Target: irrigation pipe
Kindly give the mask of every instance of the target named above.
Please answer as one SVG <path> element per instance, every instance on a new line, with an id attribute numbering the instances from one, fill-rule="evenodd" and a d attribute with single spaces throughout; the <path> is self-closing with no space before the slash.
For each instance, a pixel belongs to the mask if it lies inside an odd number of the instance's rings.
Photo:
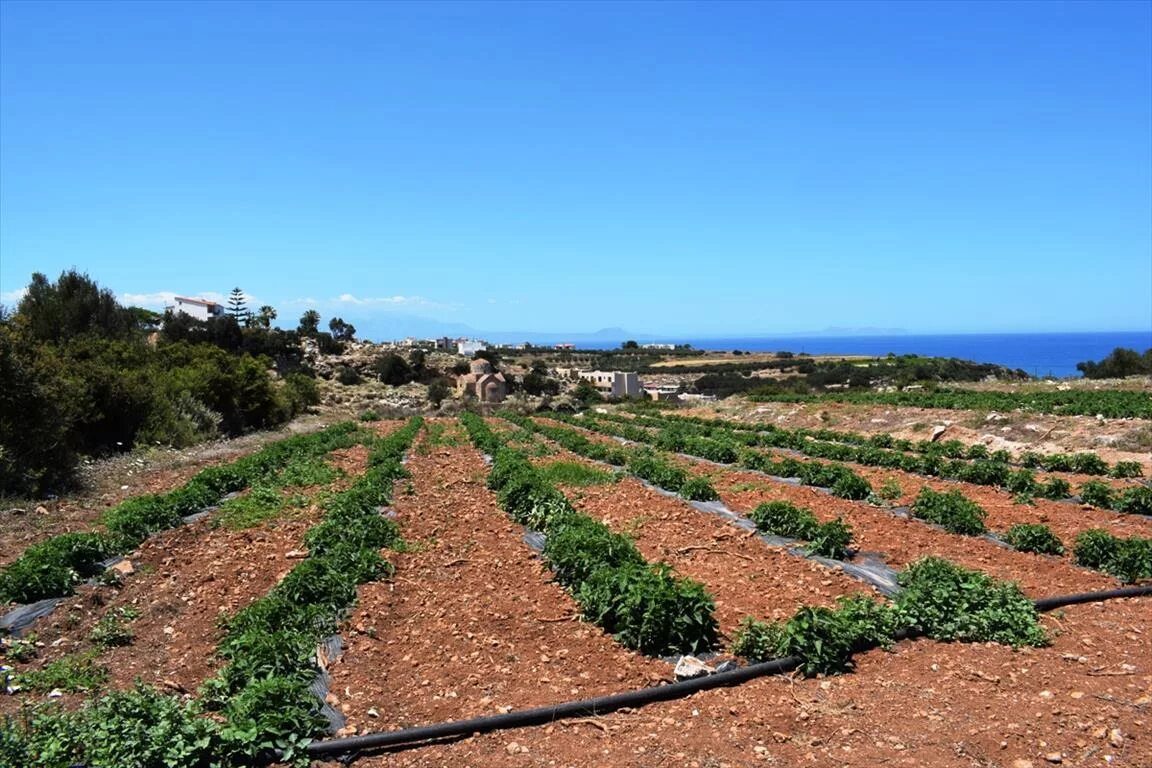
<path id="1" fill-rule="evenodd" d="M 312 742 L 305 750 L 310 757 L 332 756 L 456 737 L 464 737 L 480 733 L 545 724 L 562 719 L 600 715 L 630 707 L 640 707 L 651 703 L 681 698 L 705 690 L 736 685 L 759 677 L 792 671 L 803 662 L 797 657 L 784 657 L 729 671 L 660 686 L 503 714 L 384 732 Z M 1152 585 L 1051 597 L 1033 601 L 1037 610 L 1043 612 L 1066 606 L 1122 598 L 1152 596 Z M 916 631 L 905 630 L 895 634 L 897 640 L 916 636 Z"/>

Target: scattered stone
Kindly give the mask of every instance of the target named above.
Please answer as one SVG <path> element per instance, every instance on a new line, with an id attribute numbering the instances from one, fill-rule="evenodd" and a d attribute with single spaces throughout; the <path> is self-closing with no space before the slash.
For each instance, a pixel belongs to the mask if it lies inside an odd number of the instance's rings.
<path id="1" fill-rule="evenodd" d="M 1045 754 L 1045 759 L 1047 762 L 1057 764 L 1062 763 L 1063 759 L 1062 754 L 1058 752 L 1053 752 Z"/>
<path id="2" fill-rule="evenodd" d="M 309 554 L 309 550 L 291 550 L 285 553 L 285 558 L 290 559 L 302 559 L 307 558 Z"/>
<path id="3" fill-rule="evenodd" d="M 135 568 L 131 561 L 124 559 L 110 566 L 107 570 L 114 572 L 121 576 L 129 576 L 135 573 Z"/>
<path id="4" fill-rule="evenodd" d="M 506 745 L 506 750 L 509 755 L 514 755 L 519 753 L 520 749 L 520 745 L 516 742 L 512 742 Z"/>
<path id="5" fill-rule="evenodd" d="M 694 656 L 689 656 L 685 655 L 680 658 L 676 665 L 674 672 L 677 680 L 687 680 L 711 674 L 716 671 Z"/>
<path id="6" fill-rule="evenodd" d="M 1033 761 L 1026 759 L 1020 758 L 1013 761 L 1012 768 L 1033 768 Z"/>
<path id="7" fill-rule="evenodd" d="M 48 514 L 47 508 L 41 505 L 35 508 L 35 513 L 43 515 Z"/>
<path id="8" fill-rule="evenodd" d="M 1124 736 L 1122 732 L 1119 728 L 1110 729 L 1109 736 L 1109 742 L 1113 747 L 1118 748 L 1122 747 L 1124 743 Z"/>
<path id="9" fill-rule="evenodd" d="M 17 516 L 26 514 L 26 510 L 24 508 L 20 508 L 11 508 L 4 511 L 7 515 Z"/>
<path id="10" fill-rule="evenodd" d="M 374 708 L 369 708 L 366 713 L 370 717 L 375 718 L 379 718 L 379 712 Z"/>
<path id="11" fill-rule="evenodd" d="M 946 425 L 937 425 L 932 428 L 930 439 L 931 442 L 936 442 L 944 435 L 948 428 Z"/>
<path id="12" fill-rule="evenodd" d="M 732 660 L 728 660 L 722 662 L 716 666 L 714 671 L 717 673 L 729 672 L 740 668 L 740 665 L 736 662 Z"/>
<path id="13" fill-rule="evenodd" d="M 59 688 L 55 688 L 47 694 L 48 698 L 59 698 L 63 696 L 63 693 Z"/>

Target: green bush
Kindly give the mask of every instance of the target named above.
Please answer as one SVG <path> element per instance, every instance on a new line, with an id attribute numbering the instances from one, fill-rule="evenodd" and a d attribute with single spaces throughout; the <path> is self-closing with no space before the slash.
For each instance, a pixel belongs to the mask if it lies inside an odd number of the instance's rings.
<path id="1" fill-rule="evenodd" d="M 1038 524 L 1018 524 L 1011 527 L 1004 535 L 1004 540 L 1016 550 L 1021 551 L 1053 555 L 1062 555 L 1065 550 L 1062 542 L 1046 525 Z"/>
<path id="2" fill-rule="evenodd" d="M 774 501 L 760 504 L 747 515 L 762 533 L 805 540 L 811 539 L 819 526 L 819 522 L 809 510 L 798 507 L 786 501 Z"/>
<path id="3" fill-rule="evenodd" d="M 715 648 L 718 638 L 718 628 L 714 615 L 714 601 L 701 584 L 687 579 L 676 578 L 666 565 L 633 564 L 617 568 L 597 570 L 578 587 L 576 595 L 585 617 L 601 626 L 625 646 L 650 655 L 661 655 L 675 653 L 697 653 Z"/>
<path id="4" fill-rule="evenodd" d="M 915 517 L 940 526 L 949 532 L 965 535 L 979 535 L 986 532 L 984 521 L 986 514 L 984 510 L 957 490 L 940 493 L 924 486 L 911 507 L 911 513 Z"/>
<path id="5" fill-rule="evenodd" d="M 841 498 L 852 500 L 865 500 L 872 494 L 872 488 L 869 482 L 859 475 L 847 469 L 831 486 L 832 495 Z"/>
<path id="6" fill-rule="evenodd" d="M 747 615 L 740 623 L 734 633 L 730 649 L 731 653 L 757 663 L 774 659 L 782 656 L 783 632 L 783 624 L 776 622 L 764 622 Z"/>
<path id="7" fill-rule="evenodd" d="M 897 595 L 896 604 L 903 624 L 916 627 L 935 640 L 973 642 L 996 642 L 1014 647 L 1047 645 L 1048 639 L 1038 620 L 1035 606 L 1021 592 L 1015 583 L 999 582 L 980 572 L 968 570 L 937 557 L 925 557 L 908 566 L 897 578 L 903 590 Z"/>
<path id="8" fill-rule="evenodd" d="M 632 565 L 644 565 L 644 559 L 631 540 L 621 534 L 613 532 L 601 523 L 581 514 L 571 513 L 554 518 L 548 530 L 543 555 L 557 582 L 568 588 L 577 587 L 588 579 L 596 570 L 610 570 Z"/>
<path id="9" fill-rule="evenodd" d="M 838 517 L 834 520 L 817 525 L 810 537 L 805 549 L 806 554 L 840 560 L 847 559 L 852 538 L 852 528 Z"/>
<path id="10" fill-rule="evenodd" d="M 1051 477 L 1045 483 L 1041 484 L 1036 494 L 1041 497 L 1052 500 L 1062 500 L 1071 496 L 1071 487 L 1069 482 L 1063 478 Z"/>
<path id="11" fill-rule="evenodd" d="M 719 499 L 719 495 L 708 478 L 701 476 L 694 476 L 687 479 L 680 487 L 679 492 L 685 499 L 697 501 L 711 501 Z"/>
<path id="12" fill-rule="evenodd" d="M 1139 462 L 1133 461 L 1119 461 L 1114 464 L 1109 473 L 1110 476 L 1116 478 L 1139 478 L 1143 477 L 1143 467 Z"/>
<path id="13" fill-rule="evenodd" d="M 1152 488 L 1142 485 L 1125 489 L 1118 498 L 1113 501 L 1112 507 L 1117 511 L 1128 514 L 1152 515 Z"/>
<path id="14" fill-rule="evenodd" d="M 1095 480 L 1084 482 L 1080 487 L 1079 494 L 1083 503 L 1107 509 L 1112 506 L 1115 496 L 1114 490 L 1106 482 Z"/>
<path id="15" fill-rule="evenodd" d="M 74 588 L 82 579 L 98 575 L 101 570 L 99 563 L 114 554 L 115 543 L 110 537 L 101 534 L 76 532 L 58 535 L 30 547 L 15 561 L 0 571 L 0 603 L 7 602 L 29 603 L 42 599 L 72 594 Z"/>
<path id="16" fill-rule="evenodd" d="M 1108 573 L 1126 583 L 1152 578 L 1152 539 L 1133 537 L 1125 539 L 1119 538 L 1101 529 L 1089 529 L 1077 535 L 1074 545 L 1074 558 L 1079 565 Z"/>

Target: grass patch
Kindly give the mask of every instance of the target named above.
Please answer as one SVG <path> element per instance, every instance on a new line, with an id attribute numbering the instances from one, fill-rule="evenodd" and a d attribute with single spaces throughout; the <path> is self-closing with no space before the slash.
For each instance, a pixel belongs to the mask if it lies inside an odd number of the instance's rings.
<path id="1" fill-rule="evenodd" d="M 547 482 L 554 485 L 583 486 L 602 485 L 617 482 L 619 477 L 614 473 L 576 462 L 568 461 L 556 461 L 538 466 L 540 476 Z"/>
<path id="2" fill-rule="evenodd" d="M 292 459 L 272 480 L 271 485 L 278 488 L 292 486 L 306 487 L 310 486 L 327 485 L 342 477 L 344 473 L 326 462 L 325 457 L 311 457 L 301 456 Z"/>
<path id="3" fill-rule="evenodd" d="M 278 517 L 288 505 L 288 501 L 279 490 L 270 486 L 256 486 L 246 495 L 229 500 L 222 504 L 215 518 L 217 525 L 236 530 L 254 527 L 268 520 Z"/>
<path id="4" fill-rule="evenodd" d="M 96 663 L 96 650 L 83 653 L 70 655 L 44 665 L 43 669 L 26 672 L 17 676 L 16 684 L 23 688 L 39 692 L 49 692 L 55 689 L 70 692 L 78 692 L 99 689 L 108 680 L 108 669 Z"/>
<path id="5" fill-rule="evenodd" d="M 100 619 L 87 638 L 95 645 L 103 649 L 131 644 L 134 635 L 127 623 L 140 617 L 139 609 L 129 606 L 124 606 L 117 609 Z"/>

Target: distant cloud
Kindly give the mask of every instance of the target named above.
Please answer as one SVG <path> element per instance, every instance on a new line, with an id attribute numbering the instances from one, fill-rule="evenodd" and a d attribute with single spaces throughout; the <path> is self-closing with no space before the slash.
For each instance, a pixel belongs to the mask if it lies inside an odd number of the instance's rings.
<path id="1" fill-rule="evenodd" d="M 171 291 L 157 291 L 149 293 L 121 293 L 117 297 L 121 304 L 128 306 L 154 307 L 161 308 L 172 305 L 176 296 L 201 299 L 226 305 L 229 296 L 214 291 L 185 293 L 178 294 Z M 260 299 L 250 294 L 245 294 L 245 301 L 250 309 L 255 309 L 261 305 Z"/>
<path id="2" fill-rule="evenodd" d="M 14 305 L 19 303 L 27 292 L 27 288 L 25 287 L 12 291 L 0 293 L 0 303 L 7 305 Z"/>
<path id="3" fill-rule="evenodd" d="M 399 308 L 418 308 L 455 309 L 456 306 L 433 301 L 421 296 L 408 296 L 398 295 L 383 297 L 358 297 L 349 293 L 343 293 L 336 299 L 337 303 L 345 306 L 372 307 L 384 309 Z"/>

